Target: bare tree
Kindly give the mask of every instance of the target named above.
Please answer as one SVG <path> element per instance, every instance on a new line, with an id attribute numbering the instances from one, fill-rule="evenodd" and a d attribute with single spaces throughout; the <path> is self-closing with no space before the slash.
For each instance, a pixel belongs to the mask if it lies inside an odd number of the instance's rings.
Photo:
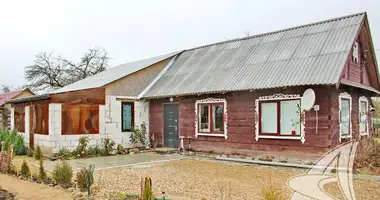
<path id="1" fill-rule="evenodd" d="M 17 86 L 5 84 L 2 84 L 0 87 L 0 93 L 5 93 L 12 92 L 18 90 L 20 90 L 24 88 L 24 86 Z"/>
<path id="2" fill-rule="evenodd" d="M 33 65 L 27 66 L 25 68 L 25 77 L 27 82 L 27 86 L 37 91 L 43 91 L 55 89 L 60 88 L 72 83 L 106 70 L 108 67 L 108 63 L 109 59 L 108 54 L 104 49 L 96 47 L 98 48 L 89 49 L 80 60 L 80 61 L 76 63 L 63 58 L 60 56 L 54 56 L 53 53 L 48 53 L 44 52 L 37 55 Z"/>
<path id="3" fill-rule="evenodd" d="M 245 30 L 244 33 L 246 37 L 249 37 L 251 35 L 249 30 Z"/>

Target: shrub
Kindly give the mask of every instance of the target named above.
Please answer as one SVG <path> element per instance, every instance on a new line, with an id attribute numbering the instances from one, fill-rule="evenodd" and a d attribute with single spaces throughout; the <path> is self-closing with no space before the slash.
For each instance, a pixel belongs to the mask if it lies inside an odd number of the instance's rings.
<path id="1" fill-rule="evenodd" d="M 130 142 L 135 145 L 138 144 L 146 145 L 146 137 L 147 133 L 146 128 L 146 124 L 144 121 L 140 126 L 140 128 L 136 127 L 132 127 L 132 134 L 130 136 Z"/>
<path id="2" fill-rule="evenodd" d="M 2 130 L 4 131 L 0 131 L 0 141 L 3 141 L 7 143 L 4 146 L 4 150 L 7 151 L 9 146 L 10 145 L 14 145 L 14 153 L 17 155 L 25 155 L 27 151 L 27 149 L 25 145 L 24 138 L 23 136 L 19 134 L 15 131 L 6 131 Z M 1 149 L 1 145 L 0 143 L 0 147 Z"/>
<path id="3" fill-rule="evenodd" d="M 28 166 L 26 161 L 24 160 L 21 167 L 21 172 L 20 172 L 22 177 L 25 179 L 26 179 L 31 176 L 29 175 L 31 174 L 29 166 Z"/>
<path id="4" fill-rule="evenodd" d="M 74 152 L 75 152 L 76 155 L 80 157 L 85 157 L 87 154 L 87 147 L 89 143 L 89 139 L 90 140 L 88 136 L 83 136 L 79 138 L 79 143 L 77 147 Z"/>
<path id="5" fill-rule="evenodd" d="M 69 149 L 65 147 L 60 147 L 62 148 L 59 148 L 56 154 L 56 156 L 60 157 L 62 159 L 69 159 L 72 154 L 72 153 Z"/>
<path id="6" fill-rule="evenodd" d="M 38 176 L 39 180 L 43 182 L 47 177 L 47 175 L 44 169 L 42 157 L 39 161 L 40 166 L 39 167 L 39 172 Z"/>
<path id="7" fill-rule="evenodd" d="M 95 156 L 100 155 L 101 153 L 101 149 L 97 146 L 92 146 L 88 147 L 88 155 Z"/>
<path id="8" fill-rule="evenodd" d="M 279 187 L 277 187 L 273 181 L 271 176 L 269 176 L 269 179 L 268 184 L 270 185 L 264 186 L 261 190 L 261 199 L 266 200 L 285 200 L 286 198 Z"/>
<path id="9" fill-rule="evenodd" d="M 354 168 L 357 172 L 359 170 L 357 169 L 372 170 L 375 168 L 379 168 L 380 166 L 380 143 L 379 143 L 372 139 L 363 139 L 359 141 L 358 145 L 354 162 Z"/>
<path id="10" fill-rule="evenodd" d="M 87 189 L 87 181 L 88 169 L 84 167 L 82 168 L 77 172 L 76 177 L 77 184 L 78 188 L 82 190 L 82 191 Z"/>
<path id="11" fill-rule="evenodd" d="M 101 155 L 106 156 L 111 155 L 112 151 L 114 150 L 115 142 L 108 136 L 105 137 L 101 139 L 102 145 Z"/>
<path id="12" fill-rule="evenodd" d="M 69 163 L 68 163 L 64 161 L 64 162 L 56 164 L 53 171 L 53 178 L 56 182 L 56 183 L 60 185 L 61 187 L 66 188 L 70 187 L 72 179 L 73 173 L 72 168 Z"/>
<path id="13" fill-rule="evenodd" d="M 33 157 L 34 153 L 34 150 L 30 147 L 28 147 L 27 154 L 28 157 Z"/>
<path id="14" fill-rule="evenodd" d="M 12 156 L 7 152 L 0 152 L 0 173 L 8 173 L 10 169 L 11 165 Z"/>
<path id="15" fill-rule="evenodd" d="M 37 160 L 39 160 L 43 158 L 42 152 L 40 147 L 38 144 L 34 153 L 34 158 Z"/>
<path id="16" fill-rule="evenodd" d="M 124 154 L 125 152 L 125 148 L 120 144 L 118 144 L 117 147 L 117 154 Z"/>

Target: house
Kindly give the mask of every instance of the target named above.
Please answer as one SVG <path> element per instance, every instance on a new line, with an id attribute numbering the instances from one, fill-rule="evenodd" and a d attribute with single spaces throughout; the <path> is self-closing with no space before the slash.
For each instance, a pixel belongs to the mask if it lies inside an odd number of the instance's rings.
<path id="1" fill-rule="evenodd" d="M 371 98 L 378 95 L 380 88 L 378 68 L 366 13 L 360 13 L 282 30 L 203 46 L 187 50 L 178 55 L 171 64 L 140 97 L 150 101 L 150 109 L 149 131 L 152 137 L 162 145 L 168 147 L 179 147 L 180 138 L 184 138 L 185 147 L 200 151 L 210 151 L 222 153 L 242 153 L 247 154 L 254 151 L 279 151 L 313 153 L 321 153 L 338 145 L 343 141 L 361 137 L 370 137 L 372 133 L 370 108 Z M 304 104 L 309 104 L 314 93 L 315 97 L 311 109 L 301 109 Z M 308 97 L 303 97 L 304 92 L 308 89 Z"/>
<path id="2" fill-rule="evenodd" d="M 10 130 L 11 116 L 11 105 L 6 103 L 6 101 L 13 99 L 29 96 L 34 95 L 34 93 L 29 89 L 28 88 L 24 89 L 0 94 L 0 129 Z"/>
<path id="3" fill-rule="evenodd" d="M 101 145 L 101 138 L 108 135 L 118 144 L 129 146 L 130 142 L 131 129 L 133 125 L 141 125 L 144 121 L 148 126 L 149 103 L 144 100 L 138 100 L 137 97 L 157 76 L 167 64 L 171 62 L 178 52 L 173 53 L 124 64 L 112 68 L 59 89 L 47 94 L 37 95 L 8 101 L 12 106 L 12 118 L 16 119 L 19 118 L 23 121 L 19 123 L 12 123 L 12 129 L 18 130 L 21 134 L 25 136 L 26 143 L 32 148 L 39 145 L 44 153 L 55 153 L 59 148 L 66 147 L 72 149 L 78 145 L 78 141 L 81 136 L 90 136 L 90 145 Z"/>

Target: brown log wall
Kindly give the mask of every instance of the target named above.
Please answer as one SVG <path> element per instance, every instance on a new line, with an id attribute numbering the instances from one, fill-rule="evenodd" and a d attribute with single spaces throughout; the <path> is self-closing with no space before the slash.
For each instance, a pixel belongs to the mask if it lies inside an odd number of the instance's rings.
<path id="1" fill-rule="evenodd" d="M 307 141 L 303 144 L 298 140 L 270 139 L 263 139 L 255 140 L 255 117 L 254 113 L 255 107 L 255 99 L 261 96 L 272 95 L 276 93 L 291 94 L 302 94 L 306 87 L 295 87 L 297 88 L 261 90 L 250 92 L 237 92 L 233 93 L 184 97 L 174 98 L 174 102 L 179 102 L 179 134 L 193 137 L 191 140 L 191 147 L 196 150 L 231 153 L 246 153 L 253 150 L 290 151 L 299 151 L 311 153 L 322 153 L 335 146 L 339 143 L 339 94 L 344 91 L 339 91 L 333 87 L 313 87 L 316 94 L 316 100 L 315 104 L 320 105 L 320 111 L 318 111 L 318 132 L 316 132 L 316 116 L 314 110 L 306 112 L 305 133 Z M 215 137 L 199 136 L 195 139 L 195 127 L 194 123 L 195 111 L 195 100 L 208 98 L 206 97 L 223 98 L 227 99 L 228 133 L 228 140 L 221 137 Z M 150 134 L 163 145 L 163 103 L 169 103 L 168 98 L 151 100 L 150 105 Z M 352 95 L 353 100 L 352 115 L 352 120 L 356 120 L 358 112 L 358 101 L 359 95 L 354 91 Z"/>

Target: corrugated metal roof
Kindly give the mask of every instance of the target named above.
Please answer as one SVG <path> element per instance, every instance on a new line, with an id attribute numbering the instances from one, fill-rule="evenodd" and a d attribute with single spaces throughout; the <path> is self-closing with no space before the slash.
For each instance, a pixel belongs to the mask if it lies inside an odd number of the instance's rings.
<path id="1" fill-rule="evenodd" d="M 149 66 L 178 54 L 180 52 L 176 52 L 168 54 L 159 56 L 146 59 L 128 63 L 116 66 L 107 70 L 84 79 L 76 82 L 54 91 L 51 94 L 68 92 L 73 91 L 82 90 L 101 87 L 115 81 L 128 75 L 143 69 Z"/>
<path id="2" fill-rule="evenodd" d="M 271 88 L 289 86 L 334 84 L 338 82 L 346 60 L 365 13 L 347 16 L 265 34 L 208 45 L 188 50 L 182 53 L 173 64 L 142 97 L 159 97 L 230 91 Z"/>

